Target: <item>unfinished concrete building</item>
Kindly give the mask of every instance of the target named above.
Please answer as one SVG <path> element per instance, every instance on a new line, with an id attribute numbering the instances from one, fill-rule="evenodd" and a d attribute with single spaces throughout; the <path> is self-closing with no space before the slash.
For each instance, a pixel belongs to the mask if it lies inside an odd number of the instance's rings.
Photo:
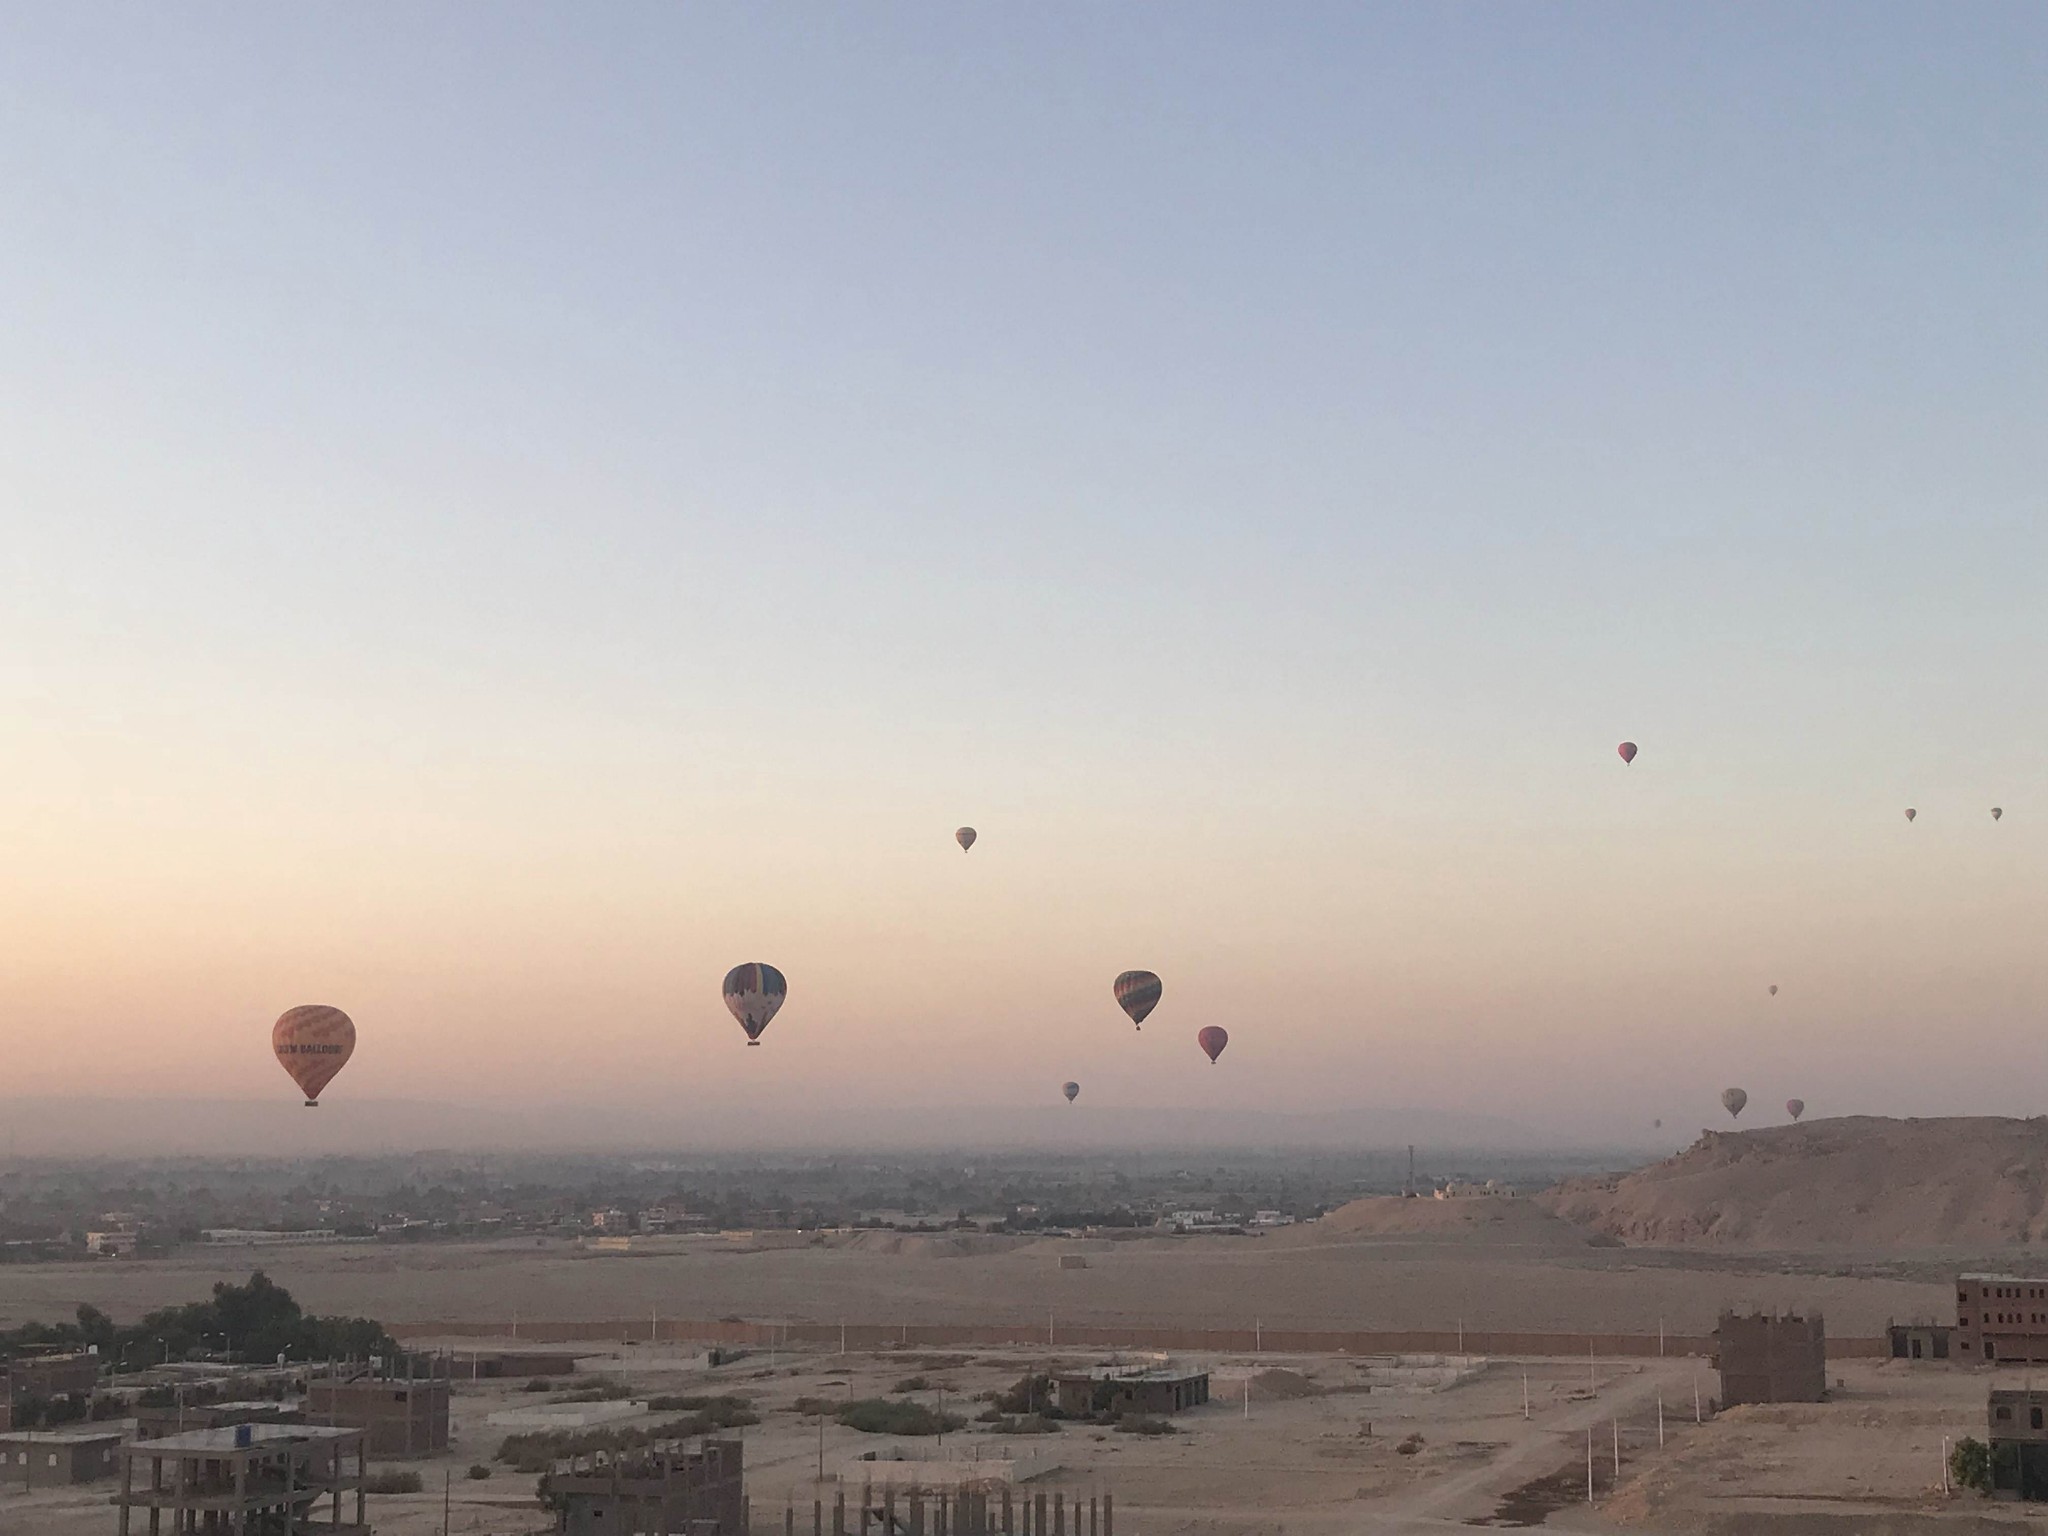
<path id="1" fill-rule="evenodd" d="M 1744 1316 L 1723 1312 L 1717 1324 L 1715 1366 L 1721 1376 L 1721 1402 L 1724 1408 L 1744 1403 L 1820 1402 L 1826 1396 L 1826 1358 L 1824 1324 L 1821 1315 L 1759 1314 Z"/>
<path id="2" fill-rule="evenodd" d="M 450 1364 L 446 1358 L 432 1358 L 422 1362 L 407 1356 L 402 1373 L 381 1370 L 357 1375 L 316 1377 L 309 1383 L 305 1417 L 312 1423 L 359 1428 L 366 1432 L 368 1455 L 384 1460 L 432 1456 L 449 1449 Z"/>
<path id="3" fill-rule="evenodd" d="M 547 1475 L 543 1497 L 557 1512 L 557 1536 L 745 1536 L 746 1522 L 742 1443 L 736 1439 L 708 1440 L 687 1448 L 678 1441 L 619 1458 L 579 1458 Z"/>
<path id="4" fill-rule="evenodd" d="M 265 1536 L 371 1536 L 364 1514 L 364 1431 L 350 1427 L 245 1425 L 195 1431 L 131 1445 L 123 1449 L 122 1490 L 112 1501 L 119 1509 L 118 1536 L 131 1536 L 138 1524 L 152 1536 L 202 1532 L 259 1533 Z"/>

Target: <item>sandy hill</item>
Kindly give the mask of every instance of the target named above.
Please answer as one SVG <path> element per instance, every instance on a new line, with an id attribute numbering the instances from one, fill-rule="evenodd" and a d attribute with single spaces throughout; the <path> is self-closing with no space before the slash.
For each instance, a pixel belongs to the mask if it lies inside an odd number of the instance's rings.
<path id="1" fill-rule="evenodd" d="M 1589 1233 L 1574 1230 L 1568 1223 L 1529 1198 L 1478 1196 L 1444 1200 L 1382 1196 L 1356 1199 L 1301 1227 L 1282 1230 L 1295 1242 L 1347 1242 L 1386 1238 L 1458 1240 L 1504 1244 L 1584 1247 Z"/>
<path id="2" fill-rule="evenodd" d="M 1707 1132 L 1682 1154 L 1624 1176 L 1570 1181 L 1536 1198 L 1566 1220 L 1631 1243 L 1767 1248 L 1989 1248 L 2048 1241 L 2048 1119 L 1847 1117 L 1740 1132 Z"/>

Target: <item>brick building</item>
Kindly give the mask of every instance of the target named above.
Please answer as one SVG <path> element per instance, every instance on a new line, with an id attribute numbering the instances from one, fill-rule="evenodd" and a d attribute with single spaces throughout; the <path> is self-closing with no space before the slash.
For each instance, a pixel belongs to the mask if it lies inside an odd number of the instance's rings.
<path id="1" fill-rule="evenodd" d="M 404 1375 L 381 1373 L 347 1377 L 315 1377 L 309 1384 L 305 1413 L 310 1423 L 358 1428 L 367 1432 L 366 1453 L 375 1458 L 412 1458 L 444 1453 L 449 1447 L 450 1380 L 445 1359 L 430 1360 L 426 1374 L 420 1374 L 412 1357 L 407 1357 Z"/>
<path id="2" fill-rule="evenodd" d="M 99 1357 L 82 1352 L 18 1357 L 6 1366 L 6 1397 L 10 1407 L 17 1409 L 25 1403 L 90 1402 L 96 1390 L 100 1378 Z"/>
<path id="3" fill-rule="evenodd" d="M 10 1488 L 25 1489 L 82 1483 L 113 1475 L 117 1469 L 124 1433 L 104 1426 L 73 1426 L 41 1431 L 13 1431 L 0 1435 L 0 1464 Z"/>
<path id="4" fill-rule="evenodd" d="M 1957 1319 L 1954 1342 L 1957 1358 L 1964 1363 L 2048 1364 L 2048 1278 L 1993 1274 L 1961 1274 L 1957 1280 Z"/>
<path id="5" fill-rule="evenodd" d="M 1991 1390 L 1987 1405 L 1988 1442 L 1990 1446 L 1994 1496 L 2032 1500 L 2048 1499 L 2048 1390 Z"/>
<path id="6" fill-rule="evenodd" d="M 601 1465 L 593 1459 L 550 1474 L 545 1484 L 547 1498 L 557 1512 L 557 1536 L 620 1536 L 624 1533 L 650 1533 L 654 1536 L 745 1536 L 746 1520 L 742 1442 L 735 1440 L 708 1440 L 686 1449 L 680 1444 L 658 1447 Z"/>
<path id="7" fill-rule="evenodd" d="M 1826 1395 L 1826 1358 L 1824 1324 L 1821 1315 L 1761 1314 L 1742 1316 L 1724 1311 L 1718 1321 L 1714 1364 L 1721 1377 L 1721 1403 L 1725 1407 L 1746 1403 L 1820 1402 Z"/>
<path id="8" fill-rule="evenodd" d="M 138 1510 L 147 1532 L 261 1532 L 271 1536 L 372 1536 L 365 1517 L 363 1431 L 349 1428 L 245 1424 L 191 1432 L 127 1446 L 122 1451 L 122 1488 L 111 1501 L 119 1508 L 118 1536 L 129 1536 Z"/>
<path id="9" fill-rule="evenodd" d="M 1164 1416 L 1203 1404 L 1210 1400 L 1210 1373 L 1169 1367 L 1137 1368 L 1107 1366 L 1081 1371 L 1057 1373 L 1053 1379 L 1059 1411 L 1070 1417 L 1139 1415 Z"/>

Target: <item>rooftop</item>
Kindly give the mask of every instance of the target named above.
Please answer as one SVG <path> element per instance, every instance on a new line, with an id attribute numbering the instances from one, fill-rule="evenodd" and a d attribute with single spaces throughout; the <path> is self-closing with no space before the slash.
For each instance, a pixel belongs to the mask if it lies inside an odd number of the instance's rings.
<path id="1" fill-rule="evenodd" d="M 91 1426 L 73 1426 L 44 1430 L 20 1429 L 0 1432 L 0 1441 L 11 1443 L 45 1445 L 49 1446 L 106 1441 L 119 1441 L 125 1438 L 125 1431 L 119 1421 Z"/>
<path id="2" fill-rule="evenodd" d="M 1165 1382 L 1182 1381 L 1209 1373 L 1205 1370 L 1191 1366 L 1136 1366 L 1103 1365 L 1074 1370 L 1063 1370 L 1054 1373 L 1056 1379 L 1064 1381 L 1083 1379 L 1097 1381 L 1135 1382 Z"/>
<path id="3" fill-rule="evenodd" d="M 233 1451 L 294 1442 L 325 1441 L 363 1437 L 363 1429 L 299 1424 L 262 1424 L 258 1423 L 194 1430 L 149 1441 L 137 1442 L 134 1448 L 138 1454 L 164 1455 L 229 1453 Z M 247 1446 L 237 1444 L 238 1433 L 246 1433 L 250 1442 Z"/>

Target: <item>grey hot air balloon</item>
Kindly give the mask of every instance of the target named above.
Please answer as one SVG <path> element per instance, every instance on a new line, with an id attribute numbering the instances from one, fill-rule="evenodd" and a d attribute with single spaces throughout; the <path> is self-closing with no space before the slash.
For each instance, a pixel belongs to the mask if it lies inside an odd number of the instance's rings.
<path id="1" fill-rule="evenodd" d="M 1786 1109 L 1789 1116 L 1796 1122 L 1802 1116 L 1805 1108 L 1803 1100 L 1797 1098 L 1787 1099 Z"/>
<path id="2" fill-rule="evenodd" d="M 1072 1081 L 1068 1081 L 1063 1086 L 1062 1091 L 1067 1101 L 1071 1103 L 1076 1099 L 1080 1090 L 1079 1083 Z"/>
<path id="3" fill-rule="evenodd" d="M 723 983 L 723 993 L 726 1004 L 747 1034 L 749 1047 L 758 1045 L 760 1036 L 785 1000 L 788 985 L 782 973 L 770 964 L 748 963 L 734 967 L 726 976 Z"/>
<path id="4" fill-rule="evenodd" d="M 1916 819 L 1917 815 L 1917 810 L 1911 807 L 1907 807 L 1904 812 L 1906 819 L 1910 822 Z"/>
<path id="5" fill-rule="evenodd" d="M 1732 1087 L 1723 1091 L 1720 1097 L 1720 1102 L 1733 1118 L 1738 1117 L 1748 1101 L 1746 1091 L 1738 1087 Z"/>
<path id="6" fill-rule="evenodd" d="M 1994 806 L 1991 809 L 1990 813 L 1995 822 L 2002 818 L 2002 808 Z"/>
<path id="7" fill-rule="evenodd" d="M 1777 995 L 1779 988 L 1777 984 L 1770 984 L 1768 989 L 1769 995 L 1773 996 Z"/>
<path id="8" fill-rule="evenodd" d="M 1153 972 L 1133 970 L 1118 974 L 1113 984 L 1113 992 L 1117 1002 L 1132 1020 L 1135 1027 L 1141 1027 L 1144 1020 L 1159 1002 L 1163 991 L 1161 979 Z"/>
<path id="9" fill-rule="evenodd" d="M 970 849 L 976 840 L 977 836 L 976 830 L 972 827 L 963 826 L 957 829 L 955 834 L 956 840 L 964 851 Z"/>

